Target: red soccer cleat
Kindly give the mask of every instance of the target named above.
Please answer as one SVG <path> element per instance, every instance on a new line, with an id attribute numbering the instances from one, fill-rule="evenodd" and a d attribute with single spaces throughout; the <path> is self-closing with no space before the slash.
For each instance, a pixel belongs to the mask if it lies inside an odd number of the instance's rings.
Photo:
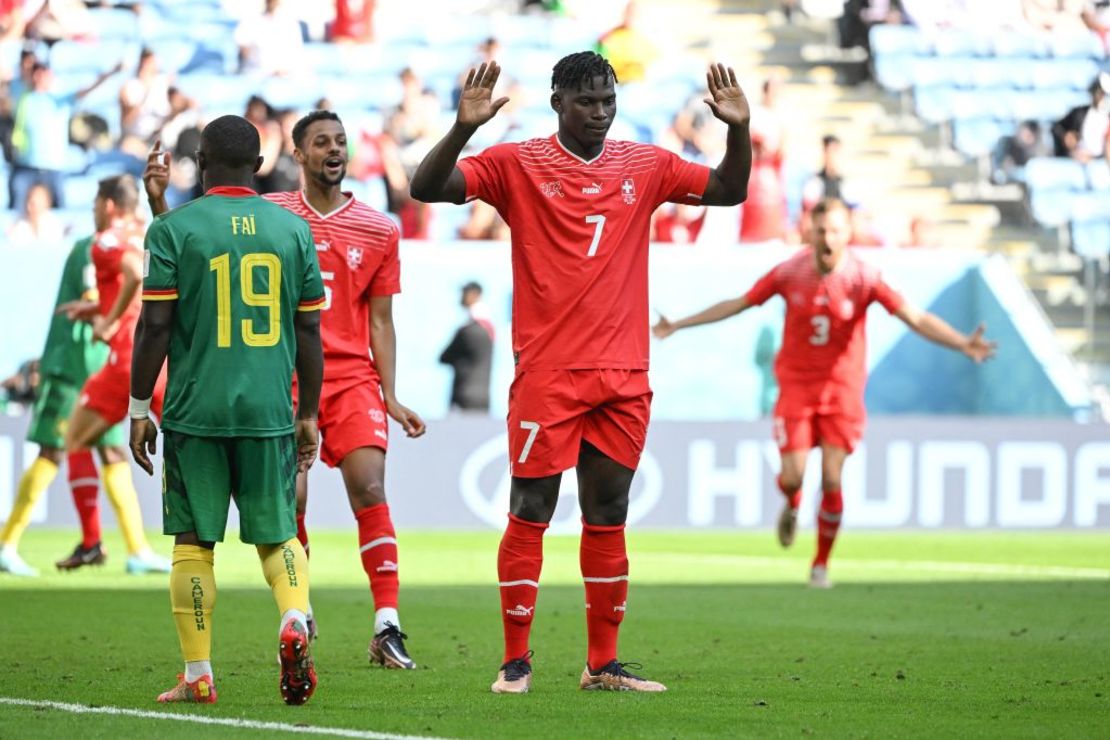
<path id="1" fill-rule="evenodd" d="M 279 653 L 279 660 L 281 668 L 280 691 L 285 704 L 300 705 L 306 703 L 313 694 L 317 684 L 317 679 L 309 646 L 309 637 L 305 626 L 295 620 L 290 620 L 285 626 L 280 634 Z"/>
<path id="2" fill-rule="evenodd" d="M 174 688 L 162 693 L 156 698 L 159 703 L 174 703 L 179 702 L 213 704 L 217 702 L 217 692 L 211 675 L 205 674 L 193 682 L 186 682 L 184 674 L 178 674 L 177 678 L 179 682 Z"/>

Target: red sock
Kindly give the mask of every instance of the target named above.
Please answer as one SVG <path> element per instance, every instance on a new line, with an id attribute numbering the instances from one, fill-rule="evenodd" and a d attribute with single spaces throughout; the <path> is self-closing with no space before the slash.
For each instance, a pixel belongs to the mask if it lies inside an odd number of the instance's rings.
<path id="1" fill-rule="evenodd" d="M 309 540 L 305 525 L 305 514 L 301 513 L 296 514 L 297 530 L 297 538 L 305 551 L 307 557 L 309 554 Z"/>
<path id="2" fill-rule="evenodd" d="M 841 490 L 825 490 L 824 492 L 817 518 L 817 553 L 812 565 L 826 566 L 829 556 L 839 529 L 843 507 L 843 502 Z"/>
<path id="3" fill-rule="evenodd" d="M 509 521 L 499 547 L 497 564 L 501 601 L 505 648 L 504 663 L 527 656 L 529 648 L 529 637 L 538 594 L 539 579 L 543 560 L 543 535 L 549 524 L 526 521 L 509 513 Z"/>
<path id="4" fill-rule="evenodd" d="M 82 531 L 82 546 L 89 549 L 101 541 L 101 534 L 98 502 L 99 486 L 98 473 L 90 450 L 85 450 L 67 455 L 68 479 L 75 507 L 78 514 Z"/>
<path id="5" fill-rule="evenodd" d="M 611 526 L 595 526 L 584 522 L 580 545 L 580 566 L 584 581 L 586 597 L 586 615 L 588 638 L 588 667 L 595 671 L 616 659 L 619 628 L 625 614 L 628 589 L 629 566 L 623 525 Z"/>
<path id="6" fill-rule="evenodd" d="M 388 504 L 384 503 L 363 508 L 355 513 L 358 524 L 360 549 L 363 567 L 369 578 L 375 609 L 388 608 L 396 609 L 398 605 L 399 579 L 398 572 L 398 551 L 393 524 L 390 516 Z"/>
<path id="7" fill-rule="evenodd" d="M 781 475 L 776 478 L 776 482 L 780 490 L 786 498 L 791 508 L 798 509 L 800 505 L 801 497 L 801 490 L 799 489 L 792 492 L 788 491 L 783 487 Z"/>

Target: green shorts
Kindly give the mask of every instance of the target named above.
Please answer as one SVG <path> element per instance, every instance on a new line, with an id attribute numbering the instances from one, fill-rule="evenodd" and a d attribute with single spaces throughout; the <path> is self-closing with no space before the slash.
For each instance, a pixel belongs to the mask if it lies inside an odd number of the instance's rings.
<path id="1" fill-rule="evenodd" d="M 221 542 L 224 538 L 230 503 L 234 498 L 240 517 L 240 540 L 250 544 L 280 544 L 296 536 L 296 447 L 292 434 L 278 437 L 201 437 L 163 430 L 163 532 L 168 535 L 195 532 L 201 542 Z"/>
<path id="2" fill-rule="evenodd" d="M 81 386 L 57 376 L 46 376 L 41 380 L 37 397 L 32 409 L 32 421 L 27 435 L 27 439 L 44 447 L 61 449 L 65 447 L 64 437 L 69 418 L 81 391 Z M 97 442 L 97 447 L 123 447 L 128 444 L 122 425 L 116 425 L 107 431 Z"/>

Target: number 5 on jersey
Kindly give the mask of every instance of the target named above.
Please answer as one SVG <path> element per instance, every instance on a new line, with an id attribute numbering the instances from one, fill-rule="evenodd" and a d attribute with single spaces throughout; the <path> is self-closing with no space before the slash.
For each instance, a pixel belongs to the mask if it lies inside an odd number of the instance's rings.
<path id="1" fill-rule="evenodd" d="M 280 296 L 281 264 L 277 255 L 265 253 L 251 253 L 242 256 L 239 266 L 240 280 L 240 298 L 245 306 L 266 308 L 268 312 L 266 332 L 255 332 L 254 318 L 244 318 L 241 323 L 241 334 L 244 345 L 255 347 L 269 347 L 278 344 L 280 337 Z M 231 265 L 229 252 L 210 259 L 210 271 L 215 272 L 217 301 L 217 348 L 227 348 L 231 346 L 232 324 L 231 293 Z M 256 267 L 265 270 L 267 289 L 261 293 L 256 291 L 254 285 L 254 271 Z"/>

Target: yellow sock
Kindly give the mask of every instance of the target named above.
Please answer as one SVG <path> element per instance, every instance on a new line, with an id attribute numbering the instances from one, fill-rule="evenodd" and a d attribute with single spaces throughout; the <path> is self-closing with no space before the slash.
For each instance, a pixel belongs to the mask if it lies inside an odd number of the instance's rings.
<path id="1" fill-rule="evenodd" d="M 272 590 L 280 614 L 284 614 L 290 610 L 295 610 L 303 614 L 307 613 L 309 600 L 308 559 L 301 544 L 295 537 L 280 545 L 258 545 L 257 549 L 262 565 L 264 575 Z"/>
<path id="2" fill-rule="evenodd" d="M 42 457 L 37 457 L 24 473 L 19 482 L 16 500 L 12 508 L 2 534 L 0 534 L 0 545 L 6 545 L 14 548 L 18 546 L 22 534 L 29 523 L 32 510 L 55 477 L 59 467 L 51 461 Z"/>
<path id="3" fill-rule="evenodd" d="M 102 470 L 102 480 L 105 491 L 115 511 L 129 554 L 134 554 L 150 549 L 143 528 L 142 517 L 137 494 L 133 483 L 129 462 L 118 462 L 103 465 Z"/>
<path id="4" fill-rule="evenodd" d="M 195 545 L 174 545 L 170 578 L 170 598 L 176 629 L 185 662 L 210 660 L 211 648 L 211 616 L 216 602 L 216 588 L 213 567 L 214 551 Z"/>

